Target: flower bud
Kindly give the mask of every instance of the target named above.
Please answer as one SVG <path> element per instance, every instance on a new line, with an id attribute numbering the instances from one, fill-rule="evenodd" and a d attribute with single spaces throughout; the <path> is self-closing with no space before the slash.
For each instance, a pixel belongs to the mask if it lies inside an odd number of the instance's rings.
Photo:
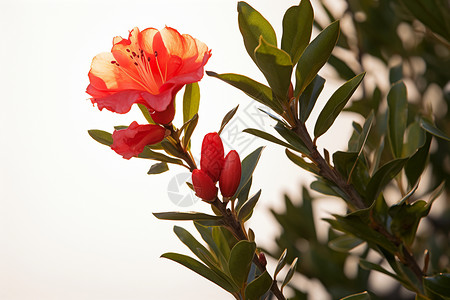
<path id="1" fill-rule="evenodd" d="M 241 175 L 241 164 L 239 156 L 236 151 L 232 150 L 227 155 L 224 162 L 223 168 L 220 175 L 219 185 L 221 192 L 224 197 L 230 197 L 234 195 L 240 183 Z"/>
<path id="2" fill-rule="evenodd" d="M 202 170 L 211 178 L 213 182 L 217 182 L 219 179 L 221 171 L 223 167 L 224 159 L 224 150 L 222 142 L 220 136 L 215 132 L 209 133 L 204 137 L 202 145 L 200 165 Z"/>
<path id="3" fill-rule="evenodd" d="M 174 101 L 173 101 L 167 106 L 166 110 L 160 112 L 156 111 L 152 114 L 151 115 L 152 119 L 155 123 L 165 125 L 169 124 L 173 121 L 175 113 Z"/>
<path id="4" fill-rule="evenodd" d="M 265 256 L 264 253 L 260 252 L 258 256 L 258 259 L 261 265 L 264 267 L 267 265 L 267 261 Z"/>
<path id="5" fill-rule="evenodd" d="M 211 178 L 203 171 L 198 169 L 195 169 L 192 173 L 192 180 L 194 189 L 197 196 L 202 199 L 206 201 L 212 201 L 216 198 L 218 190 Z"/>

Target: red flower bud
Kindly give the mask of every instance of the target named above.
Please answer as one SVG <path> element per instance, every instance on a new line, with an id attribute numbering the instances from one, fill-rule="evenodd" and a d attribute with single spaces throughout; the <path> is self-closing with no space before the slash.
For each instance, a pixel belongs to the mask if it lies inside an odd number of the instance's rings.
<path id="1" fill-rule="evenodd" d="M 260 252 L 262 253 L 259 253 L 258 258 L 259 261 L 264 268 L 267 264 L 267 261 L 265 256 L 264 253 Z"/>
<path id="2" fill-rule="evenodd" d="M 206 201 L 212 201 L 216 198 L 218 190 L 211 178 L 203 171 L 198 169 L 195 169 L 192 173 L 192 180 L 194 189 L 197 196 Z"/>
<path id="3" fill-rule="evenodd" d="M 123 156 L 123 158 L 128 159 L 132 157 L 137 156 L 143 151 L 145 146 L 157 143 L 164 139 L 166 130 L 162 127 L 158 125 L 151 124 L 141 125 L 134 121 L 130 125 L 127 129 L 115 130 L 112 135 L 113 141 L 111 148 L 117 153 Z"/>
<path id="4" fill-rule="evenodd" d="M 219 179 L 221 171 L 223 167 L 224 159 L 224 150 L 222 142 L 220 136 L 215 132 L 209 133 L 204 137 L 202 145 L 200 165 L 202 170 L 209 175 L 213 182 L 217 182 Z"/>
<path id="5" fill-rule="evenodd" d="M 232 150 L 227 155 L 224 162 L 223 168 L 221 172 L 220 177 L 219 184 L 221 192 L 224 197 L 229 197 L 233 196 L 237 189 L 239 185 L 241 177 L 241 164 L 239 156 L 236 151 Z"/>
<path id="6" fill-rule="evenodd" d="M 173 100 L 166 109 L 166 110 L 160 112 L 156 111 L 152 114 L 151 115 L 152 118 L 155 123 L 164 125 L 172 123 L 175 113 L 174 101 Z"/>

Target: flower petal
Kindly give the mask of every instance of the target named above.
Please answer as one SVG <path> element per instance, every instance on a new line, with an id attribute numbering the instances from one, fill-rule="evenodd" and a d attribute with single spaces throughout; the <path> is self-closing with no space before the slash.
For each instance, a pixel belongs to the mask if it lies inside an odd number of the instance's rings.
<path id="1" fill-rule="evenodd" d="M 130 111 L 131 107 L 135 103 L 142 103 L 143 101 L 142 94 L 146 93 L 144 92 L 133 90 L 125 90 L 119 92 L 113 93 L 101 98 L 92 98 L 91 101 L 94 105 L 96 102 L 100 111 L 104 108 L 110 111 L 122 114 L 126 113 Z"/>

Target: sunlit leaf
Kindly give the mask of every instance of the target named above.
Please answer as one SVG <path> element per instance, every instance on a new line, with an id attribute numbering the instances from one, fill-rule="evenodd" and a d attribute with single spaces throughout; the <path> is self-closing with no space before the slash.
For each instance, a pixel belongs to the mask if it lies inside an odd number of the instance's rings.
<path id="1" fill-rule="evenodd" d="M 193 118 L 195 114 L 199 113 L 198 112 L 200 100 L 200 94 L 199 83 L 195 82 L 186 85 L 183 97 L 183 122 L 185 123 Z"/>
<path id="2" fill-rule="evenodd" d="M 246 185 L 251 178 L 254 171 L 261 155 L 261 153 L 264 148 L 265 147 L 259 147 L 245 158 L 242 160 L 241 165 L 241 169 L 242 171 L 240 183 L 238 188 L 235 194 L 232 198 L 235 199 Z"/>
<path id="3" fill-rule="evenodd" d="M 224 117 L 222 121 L 221 126 L 218 132 L 219 136 L 223 130 L 224 128 L 233 117 L 237 111 L 237 110 L 239 106 L 238 104 L 237 106 L 228 112 Z"/>

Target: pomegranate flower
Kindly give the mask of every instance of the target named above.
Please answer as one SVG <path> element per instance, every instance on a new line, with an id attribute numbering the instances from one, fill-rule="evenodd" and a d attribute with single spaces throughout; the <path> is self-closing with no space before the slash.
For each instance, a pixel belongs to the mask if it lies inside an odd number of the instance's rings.
<path id="1" fill-rule="evenodd" d="M 173 101 L 175 94 L 186 84 L 199 81 L 203 77 L 204 67 L 211 55 L 210 51 L 205 44 L 187 34 L 182 35 L 173 28 L 166 27 L 161 30 L 150 28 L 141 31 L 136 27 L 129 34 L 128 40 L 118 36 L 113 39 L 113 46 L 111 52 L 101 53 L 94 57 L 88 76 L 90 83 L 86 91 L 91 97 L 92 103 L 96 103 L 100 111 L 104 108 L 110 111 L 123 114 L 128 112 L 134 103 L 139 103 L 145 105 L 151 113 L 158 112 L 165 112 Z"/>
<path id="2" fill-rule="evenodd" d="M 138 156 L 144 150 L 145 146 L 157 143 L 162 141 L 165 137 L 166 129 L 158 125 L 151 124 L 141 125 L 134 121 L 130 125 L 127 129 L 116 130 L 112 133 L 113 143 L 111 147 L 115 152 L 121 155 L 126 159 L 130 159 L 131 157 Z"/>

